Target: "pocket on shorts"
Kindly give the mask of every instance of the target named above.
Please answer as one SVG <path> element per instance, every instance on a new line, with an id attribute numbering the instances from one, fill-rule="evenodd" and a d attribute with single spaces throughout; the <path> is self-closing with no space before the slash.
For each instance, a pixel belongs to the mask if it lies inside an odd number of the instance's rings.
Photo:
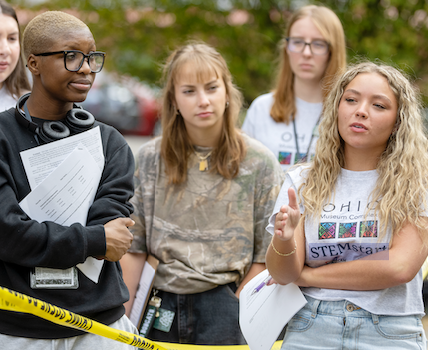
<path id="1" fill-rule="evenodd" d="M 304 310 L 302 310 L 292 317 L 292 319 L 288 322 L 287 327 L 287 332 L 291 331 L 296 332 L 303 332 L 309 329 L 312 325 L 314 321 L 314 320 L 313 316 L 312 318 L 310 312 L 304 312 Z"/>
<path id="2" fill-rule="evenodd" d="M 422 339 L 423 335 L 423 328 L 422 323 L 420 318 L 416 316 L 379 316 L 378 319 L 379 323 L 375 323 L 375 327 L 378 333 L 382 336 L 388 339 Z"/>

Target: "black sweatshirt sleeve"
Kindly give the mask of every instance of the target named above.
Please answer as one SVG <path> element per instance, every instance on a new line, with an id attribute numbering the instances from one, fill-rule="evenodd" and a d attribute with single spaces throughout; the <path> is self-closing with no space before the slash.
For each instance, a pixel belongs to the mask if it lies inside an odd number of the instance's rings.
<path id="1" fill-rule="evenodd" d="M 112 128 L 101 125 L 102 140 L 105 159 L 105 165 L 97 192 L 93 203 L 89 211 L 86 227 L 77 223 L 70 226 L 62 226 L 52 222 L 38 222 L 29 218 L 20 207 L 18 202 L 30 192 L 28 183 L 19 154 L 20 151 L 30 148 L 34 138 L 32 134 L 21 128 L 16 128 L 16 132 L 23 134 L 12 138 L 8 137 L 4 129 L 0 127 L 0 255 L 2 261 L 28 267 L 68 268 L 85 261 L 88 256 L 105 256 L 106 245 L 103 225 L 109 221 L 118 217 L 128 217 L 132 211 L 132 205 L 128 202 L 133 193 L 132 177 L 134 170 L 134 162 L 131 151 L 122 136 Z"/>

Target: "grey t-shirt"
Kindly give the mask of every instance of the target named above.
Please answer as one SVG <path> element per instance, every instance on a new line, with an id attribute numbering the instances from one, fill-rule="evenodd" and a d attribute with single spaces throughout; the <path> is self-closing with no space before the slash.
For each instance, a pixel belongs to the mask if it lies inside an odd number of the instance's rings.
<path id="1" fill-rule="evenodd" d="M 378 251 L 388 251 L 391 238 L 391 230 L 389 226 L 385 235 L 379 240 L 379 222 L 371 210 L 370 195 L 376 184 L 378 174 L 376 170 L 356 172 L 342 169 L 336 185 L 335 195 L 331 202 L 324 206 L 319 220 L 305 219 L 306 255 L 306 265 L 315 268 L 330 263 L 337 263 L 359 259 L 366 256 L 370 256 Z M 408 283 L 386 289 L 373 291 L 357 291 L 316 288 L 301 288 L 303 293 L 316 299 L 331 301 L 341 300 L 345 299 L 374 314 L 400 316 L 416 314 L 424 315 L 424 310 L 422 298 L 422 274 L 420 270 L 413 280 Z M 288 203 L 288 188 L 293 187 L 296 191 L 304 180 L 308 169 L 304 167 L 298 167 L 287 174 L 274 208 L 267 230 L 272 234 L 275 215 L 281 206 Z M 304 213 L 304 204 L 300 198 L 300 212 Z M 374 265 L 379 260 L 371 260 Z"/>

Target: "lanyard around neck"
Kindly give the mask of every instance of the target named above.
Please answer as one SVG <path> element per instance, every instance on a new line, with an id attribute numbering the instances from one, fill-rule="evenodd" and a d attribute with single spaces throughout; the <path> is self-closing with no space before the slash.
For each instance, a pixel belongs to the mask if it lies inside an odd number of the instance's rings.
<path id="1" fill-rule="evenodd" d="M 306 162 L 308 157 L 313 140 L 315 136 L 318 136 L 318 127 L 321 117 L 321 113 L 312 131 L 310 141 L 306 152 L 301 158 L 300 155 L 300 150 L 297 133 L 295 119 L 293 118 L 292 120 L 293 124 L 293 128 L 297 154 L 296 156 L 297 160 L 296 163 L 301 162 Z"/>

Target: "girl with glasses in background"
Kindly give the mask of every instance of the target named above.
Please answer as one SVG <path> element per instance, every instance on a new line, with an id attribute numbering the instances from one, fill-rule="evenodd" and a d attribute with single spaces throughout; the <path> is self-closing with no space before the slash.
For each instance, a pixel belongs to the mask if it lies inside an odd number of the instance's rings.
<path id="1" fill-rule="evenodd" d="M 15 10 L 8 4 L 4 1 L 0 0 L 0 112 L 15 106 L 16 102 L 21 95 L 30 90 L 30 87 L 25 70 L 25 65 L 21 54 L 20 33 L 19 24 Z"/>
<path id="2" fill-rule="evenodd" d="M 310 160 L 313 155 L 318 137 L 317 127 L 320 120 L 322 109 L 322 103 L 327 91 L 322 86 L 328 87 L 335 75 L 343 72 L 346 62 L 345 38 L 341 23 L 337 16 L 327 7 L 311 5 L 303 7 L 294 13 L 290 19 L 286 33 L 286 37 L 281 43 L 281 57 L 279 71 L 275 89 L 271 92 L 263 95 L 254 100 L 247 112 L 246 118 L 242 126 L 242 130 L 265 145 L 272 151 L 284 170 L 301 160 Z"/>

